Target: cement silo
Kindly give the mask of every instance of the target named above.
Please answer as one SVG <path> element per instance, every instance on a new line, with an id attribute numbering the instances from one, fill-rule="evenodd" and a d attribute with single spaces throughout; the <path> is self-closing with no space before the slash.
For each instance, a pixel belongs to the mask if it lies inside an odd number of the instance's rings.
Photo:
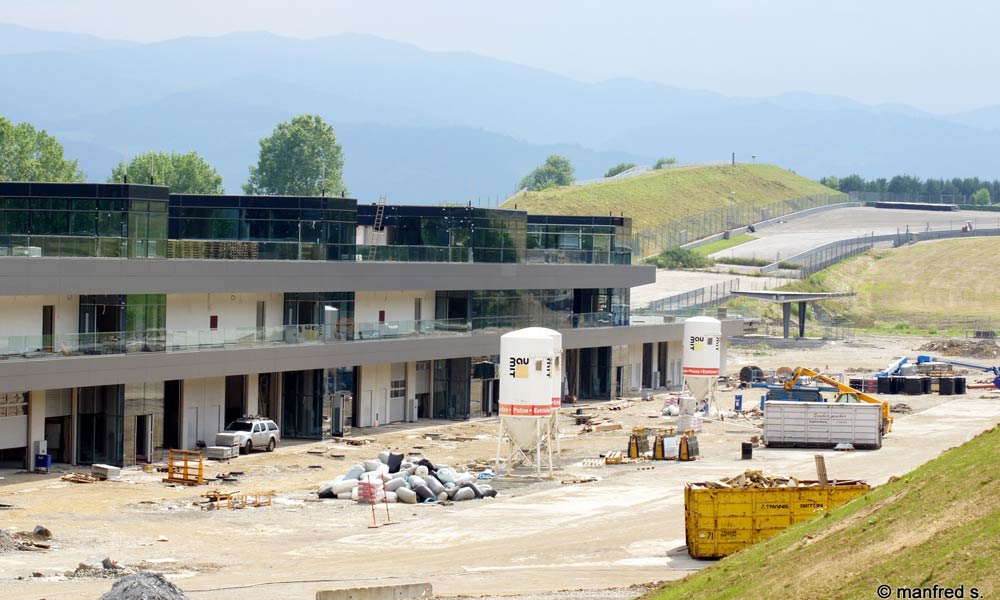
<path id="1" fill-rule="evenodd" d="M 527 328 L 505 334 L 501 337 L 500 360 L 500 396 L 499 401 L 500 427 L 498 439 L 498 463 L 505 441 L 508 447 L 507 458 L 508 468 L 517 464 L 533 464 L 540 470 L 543 451 L 548 453 L 550 472 L 552 467 L 551 446 L 553 427 L 553 407 L 560 402 L 562 362 L 561 349 L 561 334 L 545 328 Z"/>
<path id="2" fill-rule="evenodd" d="M 720 373 L 721 359 L 721 322 L 716 319 L 708 317 L 693 317 L 684 321 L 684 330 L 682 364 L 682 369 L 685 385 L 698 402 L 706 401 L 710 407 L 714 394 L 715 386 Z"/>

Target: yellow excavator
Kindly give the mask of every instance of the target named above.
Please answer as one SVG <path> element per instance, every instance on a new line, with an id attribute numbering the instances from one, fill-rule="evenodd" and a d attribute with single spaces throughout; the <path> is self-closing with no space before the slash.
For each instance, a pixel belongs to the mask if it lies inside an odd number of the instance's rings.
<path id="1" fill-rule="evenodd" d="M 842 402 L 846 403 L 857 402 L 864 402 L 882 405 L 882 434 L 892 431 L 893 417 L 890 413 L 890 406 L 888 402 L 881 401 L 869 395 L 859 391 L 834 379 L 812 370 L 804 367 L 798 367 L 784 383 L 784 388 L 790 391 L 794 389 L 799 378 L 805 376 L 836 389 L 837 393 L 834 402 Z"/>

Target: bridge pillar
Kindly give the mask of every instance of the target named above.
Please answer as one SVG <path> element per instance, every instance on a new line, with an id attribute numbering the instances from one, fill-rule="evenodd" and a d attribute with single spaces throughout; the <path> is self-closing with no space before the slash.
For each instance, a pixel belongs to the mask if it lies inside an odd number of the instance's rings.
<path id="1" fill-rule="evenodd" d="M 782 302 L 783 322 L 783 337 L 787 339 L 790 337 L 790 326 L 791 306 L 791 302 Z"/>
<path id="2" fill-rule="evenodd" d="M 799 337 L 804 339 L 805 335 L 806 313 L 807 302 L 803 301 L 798 302 L 799 310 Z"/>

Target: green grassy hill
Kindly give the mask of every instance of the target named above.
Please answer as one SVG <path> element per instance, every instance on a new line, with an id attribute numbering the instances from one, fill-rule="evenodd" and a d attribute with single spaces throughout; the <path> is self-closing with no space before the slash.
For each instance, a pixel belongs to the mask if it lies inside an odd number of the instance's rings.
<path id="1" fill-rule="evenodd" d="M 775 166 L 763 164 L 742 164 L 733 166 L 684 167 L 654 171 L 635 177 L 604 183 L 556 188 L 539 192 L 528 192 L 512 197 L 501 208 L 516 208 L 539 214 L 575 214 L 606 215 L 611 211 L 616 215 L 622 212 L 633 219 L 633 232 L 658 227 L 671 220 L 728 206 L 730 192 L 735 192 L 736 203 L 753 202 L 760 204 L 804 196 L 835 193 L 831 189 Z"/>
<path id="2" fill-rule="evenodd" d="M 855 292 L 855 297 L 825 301 L 820 305 L 826 312 L 845 318 L 862 327 L 890 330 L 908 324 L 915 329 L 944 331 L 950 328 L 950 324 L 995 318 L 1000 312 L 1000 279 L 996 275 L 993 262 L 1000 251 L 1000 238 L 970 238 L 926 242 L 891 250 L 877 250 L 840 263 L 783 288 L 796 291 Z M 742 309 L 748 312 L 774 311 L 774 307 L 742 300 L 731 304 L 733 310 Z"/>
<path id="3" fill-rule="evenodd" d="M 995 428 L 959 447 L 948 451 L 909 474 L 810 521 L 795 526 L 770 539 L 724 559 L 707 568 L 644 596 L 644 600 L 717 599 L 842 599 L 875 598 L 877 586 L 885 584 L 893 587 L 892 599 L 897 587 L 965 586 L 964 598 L 971 598 L 970 586 L 978 588 L 980 598 L 996 598 L 1000 592 L 1000 577 L 996 559 L 1000 556 L 1000 449 L 1000 428 Z"/>

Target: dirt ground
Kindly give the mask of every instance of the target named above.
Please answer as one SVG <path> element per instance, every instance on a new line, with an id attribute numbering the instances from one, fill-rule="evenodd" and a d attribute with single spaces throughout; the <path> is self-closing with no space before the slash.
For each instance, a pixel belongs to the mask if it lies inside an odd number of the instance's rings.
<path id="1" fill-rule="evenodd" d="M 693 463 L 659 462 L 588 467 L 582 463 L 610 450 L 624 451 L 632 426 L 671 426 L 676 418 L 661 416 L 662 396 L 617 411 L 600 404 L 579 405 L 623 424 L 623 430 L 583 434 L 572 418 L 577 406 L 561 409 L 561 464 L 552 480 L 524 472 L 492 480 L 500 497 L 452 504 L 388 505 L 394 525 L 371 529 L 372 508 L 343 500 L 316 500 L 315 490 L 359 460 L 373 458 L 382 449 L 419 453 L 437 463 L 460 467 L 496 456 L 496 419 L 457 423 L 432 421 L 354 432 L 373 441 L 361 447 L 331 442 L 285 442 L 273 453 L 257 453 L 224 463 L 207 463 L 206 474 L 243 470 L 237 481 L 192 488 L 163 485 L 160 474 L 127 468 L 121 480 L 78 485 L 59 480 L 59 474 L 0 473 L 0 503 L 13 506 L 0 512 L 0 527 L 29 532 L 38 524 L 52 530 L 50 551 L 0 553 L 0 581 L 4 598 L 94 599 L 111 587 L 112 581 L 88 571 L 74 574 L 79 564 L 109 557 L 128 569 L 138 566 L 162 572 L 194 599 L 310 598 L 319 590 L 360 585 L 428 581 L 441 597 L 635 598 L 652 582 L 674 579 L 712 563 L 690 559 L 684 548 L 683 483 L 738 474 L 748 467 L 809 479 L 814 474 L 813 454 L 825 454 L 831 478 L 864 478 L 874 485 L 906 472 L 1000 422 L 1000 391 L 973 390 L 965 396 L 898 396 L 885 399 L 908 404 L 914 412 L 899 415 L 881 450 L 848 452 L 756 448 L 752 461 L 740 461 L 740 444 L 756 432 L 754 424 L 743 418 L 707 423 L 699 438 L 703 458 Z M 925 339 L 876 337 L 854 342 L 834 342 L 815 349 L 729 348 L 729 373 L 751 364 L 765 369 L 811 365 L 832 373 L 881 370 L 894 356 L 913 355 Z M 275 490 L 274 506 L 209 512 L 196 505 L 205 491 L 218 488 L 243 491 Z M 735 391 L 721 391 L 718 405 L 732 408 Z M 594 482 L 562 484 L 563 480 L 597 478 Z M 385 521 L 385 506 L 379 506 L 375 517 Z"/>

